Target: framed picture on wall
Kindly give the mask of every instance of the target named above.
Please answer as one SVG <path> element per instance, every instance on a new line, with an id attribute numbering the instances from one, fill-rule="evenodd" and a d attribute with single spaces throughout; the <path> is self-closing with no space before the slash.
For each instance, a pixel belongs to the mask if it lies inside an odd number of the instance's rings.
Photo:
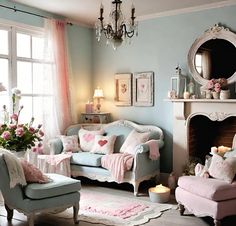
<path id="1" fill-rule="evenodd" d="M 154 104 L 154 72 L 150 72 L 142 72 L 134 73 L 133 80 L 133 105 L 136 106 L 153 106 Z"/>
<path id="2" fill-rule="evenodd" d="M 128 74 L 115 74 L 115 104 L 118 106 L 131 106 L 132 102 L 132 74 L 130 73 L 126 73 Z"/>

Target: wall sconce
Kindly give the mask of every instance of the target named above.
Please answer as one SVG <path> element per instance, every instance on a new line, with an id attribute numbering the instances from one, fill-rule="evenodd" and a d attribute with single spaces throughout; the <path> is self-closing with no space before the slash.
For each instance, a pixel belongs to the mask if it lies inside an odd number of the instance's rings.
<path id="1" fill-rule="evenodd" d="M 100 99 L 103 98 L 104 98 L 103 91 L 101 88 L 97 87 L 94 92 L 94 94 L 93 98 L 96 99 L 97 99 L 96 112 L 99 113 L 101 112 L 100 108 L 101 109 Z"/>

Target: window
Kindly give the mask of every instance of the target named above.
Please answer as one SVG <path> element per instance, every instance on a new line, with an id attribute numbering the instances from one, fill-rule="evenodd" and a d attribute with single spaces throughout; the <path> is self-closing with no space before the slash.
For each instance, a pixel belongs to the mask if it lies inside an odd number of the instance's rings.
<path id="1" fill-rule="evenodd" d="M 12 26 L 0 26 L 0 62 L 1 74 L 0 81 L 8 90 L 0 93 L 0 101 L 1 105 L 5 104 L 9 110 L 11 103 L 11 88 L 17 87 L 21 92 L 20 105 L 24 105 L 24 109 L 21 113 L 21 117 L 20 118 L 22 122 L 29 122 L 32 116 L 37 120 L 36 123 L 42 123 L 43 118 L 43 114 L 49 114 L 50 109 L 48 107 L 48 112 L 42 112 L 41 104 L 52 106 L 52 75 L 53 63 L 49 61 L 44 61 L 44 40 L 42 31 L 25 29 Z"/>
<path id="2" fill-rule="evenodd" d="M 196 69 L 199 74 L 202 74 L 202 54 L 196 54 L 195 59 L 195 63 Z"/>

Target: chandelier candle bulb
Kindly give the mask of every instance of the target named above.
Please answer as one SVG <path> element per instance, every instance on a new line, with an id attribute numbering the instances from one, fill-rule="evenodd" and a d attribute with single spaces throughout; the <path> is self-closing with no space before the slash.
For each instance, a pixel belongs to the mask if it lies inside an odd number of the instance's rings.
<path id="1" fill-rule="evenodd" d="M 157 203 L 164 203 L 169 201 L 170 195 L 170 188 L 166 187 L 161 184 L 159 185 L 157 185 L 154 187 L 149 188 L 149 196 L 151 201 Z"/>

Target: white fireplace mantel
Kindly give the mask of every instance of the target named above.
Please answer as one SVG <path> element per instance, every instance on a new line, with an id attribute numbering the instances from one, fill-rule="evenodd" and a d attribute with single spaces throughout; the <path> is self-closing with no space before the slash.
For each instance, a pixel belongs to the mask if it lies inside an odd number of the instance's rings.
<path id="1" fill-rule="evenodd" d="M 173 102 L 173 170 L 177 176 L 181 176 L 183 168 L 189 156 L 188 140 L 189 134 L 189 125 L 190 119 L 196 115 L 204 115 L 213 121 L 222 121 L 227 118 L 232 116 L 236 116 L 236 99 L 229 99 L 225 100 L 215 99 L 168 99 L 167 101 Z"/>

